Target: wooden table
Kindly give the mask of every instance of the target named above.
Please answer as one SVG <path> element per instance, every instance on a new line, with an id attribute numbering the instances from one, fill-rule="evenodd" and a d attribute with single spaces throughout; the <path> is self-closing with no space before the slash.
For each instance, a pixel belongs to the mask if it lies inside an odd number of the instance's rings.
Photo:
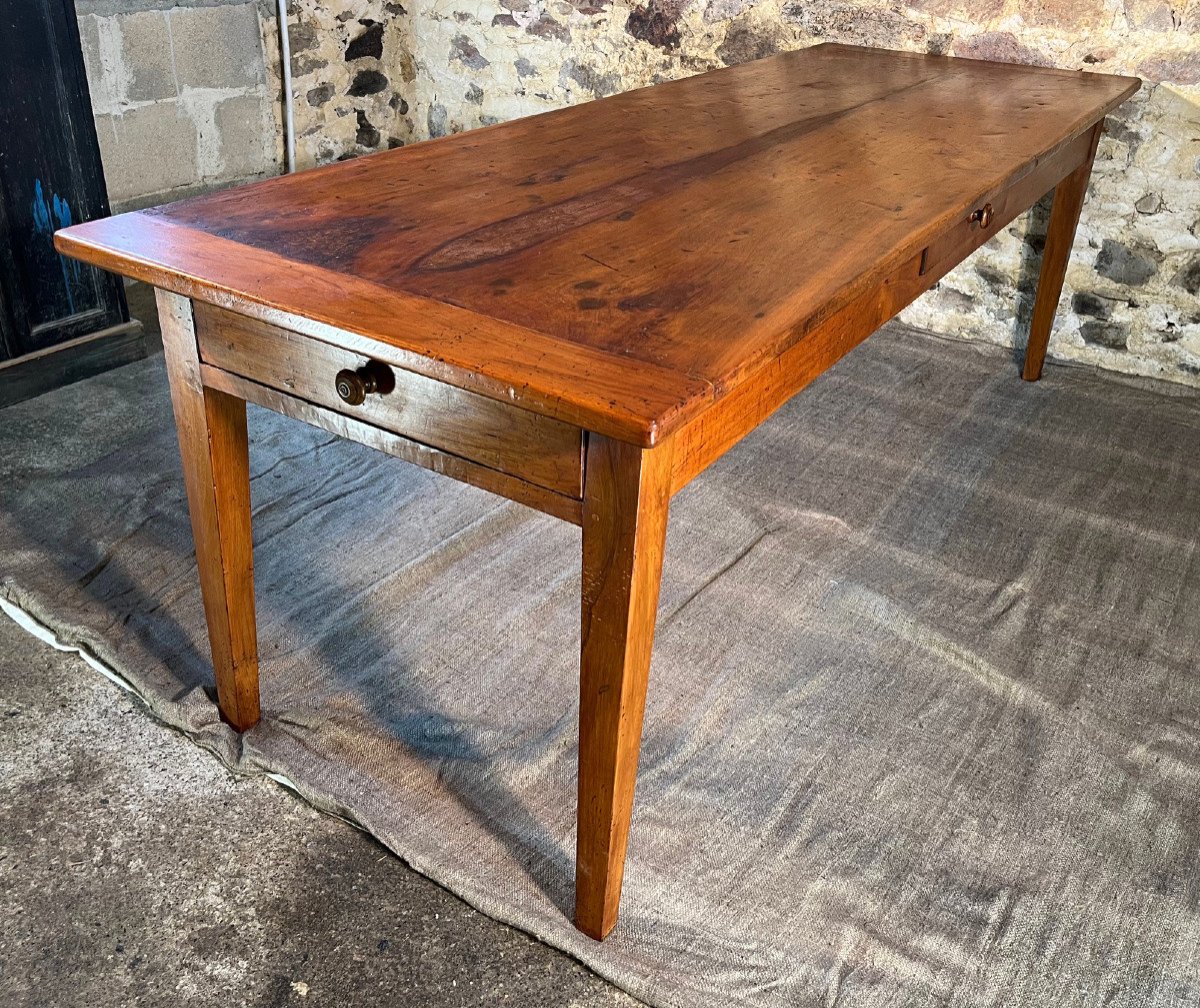
<path id="1" fill-rule="evenodd" d="M 254 402 L 582 526 L 582 623 L 575 923 L 586 934 L 602 939 L 617 921 L 670 498 L 774 411 L 1048 191 L 1055 195 L 1023 374 L 1038 379 L 1104 117 L 1139 88 L 1137 79 L 824 45 L 554 112 L 60 231 L 61 252 L 155 285 L 222 715 L 240 731 L 259 720 L 245 401 Z"/>

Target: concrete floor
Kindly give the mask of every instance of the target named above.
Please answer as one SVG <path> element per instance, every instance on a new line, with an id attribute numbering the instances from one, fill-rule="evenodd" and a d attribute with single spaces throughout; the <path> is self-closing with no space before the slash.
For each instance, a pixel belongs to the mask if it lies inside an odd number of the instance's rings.
<path id="1" fill-rule="evenodd" d="M 562 954 L 469 908 L 457 898 L 414 872 L 371 837 L 312 808 L 267 778 L 238 778 L 186 738 L 154 721 L 143 705 L 71 654 L 57 652 L 0 615 L 0 1005 L 17 1006 L 241 1005 L 438 1006 L 511 1005 L 614 1008 L 639 1004 Z"/>
<path id="2" fill-rule="evenodd" d="M 371 837 L 314 809 L 266 778 L 238 778 L 186 738 L 154 721 L 145 707 L 71 654 L 57 652 L 0 615 L 0 1006 L 18 1006 L 245 1005 L 430 1006 L 514 1005 L 613 1008 L 638 1004 L 568 957 L 478 913 L 406 866 Z M 144 289 L 130 298 L 136 315 L 147 309 Z"/>

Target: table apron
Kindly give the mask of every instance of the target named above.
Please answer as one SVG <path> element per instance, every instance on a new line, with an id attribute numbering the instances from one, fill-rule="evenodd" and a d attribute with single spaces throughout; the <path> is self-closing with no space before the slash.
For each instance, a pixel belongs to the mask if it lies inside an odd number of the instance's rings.
<path id="1" fill-rule="evenodd" d="M 842 308 L 808 326 L 789 349 L 767 362 L 702 414 L 675 433 L 671 491 L 676 493 L 806 386 L 940 280 L 946 274 L 1077 169 L 1090 163 L 1101 123 L 1040 160 L 1031 170 L 1002 190 L 980 194 L 979 207 L 992 203 L 992 221 L 986 229 L 970 217 L 954 223 L 919 253 L 861 293 Z"/>
<path id="2" fill-rule="evenodd" d="M 201 382 L 206 386 L 274 411 L 430 470 L 499 495 L 580 526 L 582 502 L 578 499 L 558 493 L 354 418 L 319 406 L 204 363 L 200 367 Z"/>
<path id="3" fill-rule="evenodd" d="M 371 357 L 203 302 L 193 302 L 200 361 L 220 371 L 273 390 L 287 398 L 308 403 L 325 413 L 343 414 L 348 420 L 396 435 L 408 441 L 576 500 L 582 498 L 583 431 L 578 427 L 387 364 L 382 356 Z M 343 371 L 356 372 L 367 366 L 386 380 L 386 386 L 355 404 L 344 401 L 337 391 L 336 375 Z"/>
<path id="4" fill-rule="evenodd" d="M 197 339 L 206 383 L 259 404 L 579 524 L 587 440 L 583 429 L 396 367 L 396 396 L 372 396 L 360 407 L 346 406 L 334 393 L 333 375 L 342 368 L 356 369 L 369 360 L 363 355 L 224 308 L 197 301 L 195 307 Z M 806 326 L 806 331 L 788 348 L 674 434 L 671 492 L 677 492 L 808 384 L 895 315 L 1092 157 L 1096 135 L 1091 129 L 1041 158 L 1029 171 L 1000 190 L 980 193 L 978 210 L 989 209 L 984 223 L 976 213 L 952 224 L 918 253 L 832 314 Z"/>
<path id="5" fill-rule="evenodd" d="M 924 252 L 920 271 L 923 276 L 933 276 L 935 281 L 991 239 L 1023 212 L 1027 210 L 1075 170 L 1091 161 L 1094 140 L 1092 129 L 1039 160 L 1030 171 L 1004 188 L 981 193 L 974 202 L 972 214 L 956 223 L 931 242 Z M 985 227 L 973 213 L 989 207 L 989 221 Z"/>

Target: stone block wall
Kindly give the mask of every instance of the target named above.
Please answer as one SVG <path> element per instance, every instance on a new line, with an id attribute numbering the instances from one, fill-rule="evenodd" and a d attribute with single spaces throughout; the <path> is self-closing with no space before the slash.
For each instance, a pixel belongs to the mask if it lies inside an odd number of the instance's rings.
<path id="1" fill-rule="evenodd" d="M 197 191 L 277 174 L 282 162 L 281 92 L 267 56 L 276 42 L 263 36 L 268 25 L 256 0 L 77 0 L 76 10 L 110 200 L 117 210 L 159 203 Z"/>
<path id="2" fill-rule="evenodd" d="M 416 44 L 404 6 L 393 0 L 289 0 L 289 31 L 293 85 L 293 111 L 297 141 L 297 165 L 301 168 L 402 145 L 425 136 L 414 128 L 409 111 L 417 74 L 413 56 Z M 272 7 L 267 32 L 272 38 L 278 27 Z"/>
<path id="3" fill-rule="evenodd" d="M 1142 76 L 1149 86 L 1110 121 L 1079 233 L 1051 354 L 1064 358 L 1200 385 L 1200 0 L 644 0 L 499 0 L 485 5 L 463 0 L 292 0 L 292 31 L 299 38 L 297 104 L 304 121 L 304 158 L 318 162 L 500 121 L 828 40 Z M 1010 227 L 905 313 L 906 321 L 941 334 L 1011 345 L 1024 342 L 1030 306 L 1028 292 L 1042 245 L 1047 217 L 1045 206 Z"/>

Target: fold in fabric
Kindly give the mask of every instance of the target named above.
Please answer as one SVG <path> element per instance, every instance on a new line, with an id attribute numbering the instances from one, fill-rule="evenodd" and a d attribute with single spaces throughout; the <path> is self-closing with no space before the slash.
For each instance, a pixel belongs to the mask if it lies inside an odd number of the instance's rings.
<path id="1" fill-rule="evenodd" d="M 1054 366 L 1036 386 L 1019 381 L 1008 353 L 933 340 L 894 326 L 869 340 L 716 464 L 673 501 L 621 924 L 603 945 L 584 938 L 568 923 L 573 897 L 579 533 L 574 527 L 255 408 L 249 414 L 264 722 L 240 739 L 218 720 L 166 382 L 159 361 L 141 362 L 4 411 L 0 437 L 0 592 L 8 602 L 142 695 L 154 712 L 240 771 L 279 774 L 314 804 L 359 823 L 412 865 L 486 913 L 540 936 L 651 1004 L 667 1006 L 1179 1006 L 1200 1002 L 1200 668 L 1200 565 L 1197 561 L 1200 399 L 1191 391 Z"/>

